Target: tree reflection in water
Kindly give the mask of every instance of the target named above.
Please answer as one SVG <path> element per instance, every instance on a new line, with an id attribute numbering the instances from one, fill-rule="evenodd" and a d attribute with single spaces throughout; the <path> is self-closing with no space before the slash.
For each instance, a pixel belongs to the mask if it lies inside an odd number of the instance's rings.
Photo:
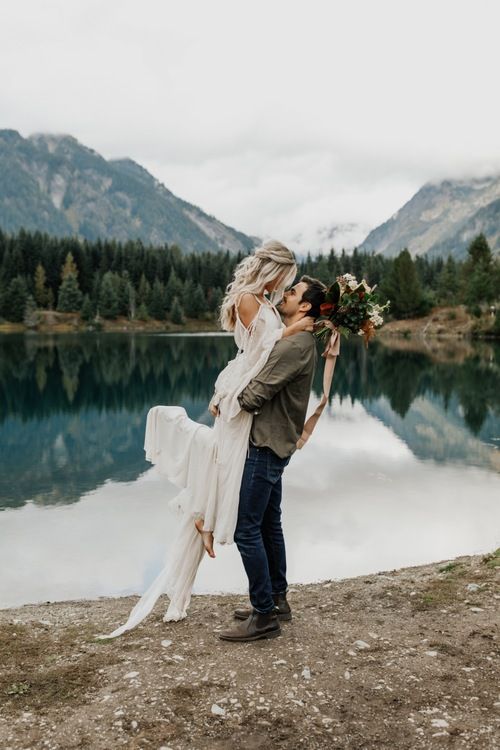
<path id="1" fill-rule="evenodd" d="M 217 374 L 236 353 L 232 336 L 174 336 L 111 334 L 45 336 L 0 336 L 0 508 L 20 506 L 29 500 L 42 504 L 76 502 L 83 493 L 96 488 L 107 480 L 132 481 L 150 465 L 144 461 L 143 445 L 145 420 L 148 409 L 154 404 L 176 404 L 184 406 L 192 418 L 211 423 L 207 408 Z M 394 414 L 406 421 L 416 398 L 435 402 L 454 426 L 459 425 L 488 443 L 498 437 L 498 419 L 500 415 L 500 345 L 468 345 L 459 353 L 450 343 L 431 353 L 423 345 L 387 345 L 375 340 L 367 352 L 359 339 L 343 343 L 331 395 L 362 402 L 369 412 L 385 398 Z M 317 370 L 313 391 L 321 395 L 322 365 Z"/>

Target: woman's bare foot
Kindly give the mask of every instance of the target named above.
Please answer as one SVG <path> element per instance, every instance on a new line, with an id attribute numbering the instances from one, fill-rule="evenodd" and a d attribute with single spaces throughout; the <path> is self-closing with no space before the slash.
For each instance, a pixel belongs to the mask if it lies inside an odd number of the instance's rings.
<path id="1" fill-rule="evenodd" d="M 204 520 L 200 518 L 195 520 L 195 526 L 197 530 L 200 534 L 202 538 L 205 549 L 210 557 L 215 558 L 216 556 L 214 552 L 213 545 L 213 540 L 214 540 L 212 531 L 204 531 L 203 528 L 204 524 Z"/>

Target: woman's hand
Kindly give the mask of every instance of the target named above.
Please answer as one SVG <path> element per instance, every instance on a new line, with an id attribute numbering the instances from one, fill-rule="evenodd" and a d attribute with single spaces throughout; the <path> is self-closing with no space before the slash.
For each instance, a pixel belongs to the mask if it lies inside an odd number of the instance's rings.
<path id="1" fill-rule="evenodd" d="M 210 414 L 214 417 L 218 417 L 219 415 L 219 407 L 211 404 L 209 406 L 209 410 Z"/>
<path id="2" fill-rule="evenodd" d="M 289 326 L 285 329 L 283 333 L 283 337 L 289 336 L 299 332 L 306 331 L 313 332 L 314 328 L 315 319 L 311 316 L 307 316 Z"/>

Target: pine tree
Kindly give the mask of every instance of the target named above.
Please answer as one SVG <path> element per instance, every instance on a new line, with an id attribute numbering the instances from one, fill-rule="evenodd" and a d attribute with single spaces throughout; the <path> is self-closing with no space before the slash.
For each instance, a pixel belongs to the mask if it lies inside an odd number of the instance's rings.
<path id="1" fill-rule="evenodd" d="M 218 287 L 215 287 L 211 292 L 210 296 L 209 305 L 209 310 L 213 313 L 217 313 L 220 306 L 222 302 L 223 296 L 222 290 Z"/>
<path id="2" fill-rule="evenodd" d="M 470 308 L 476 307 L 482 303 L 489 303 L 493 301 L 496 295 L 495 284 L 495 274 L 491 250 L 484 234 L 481 233 L 472 241 L 468 248 L 468 258 L 463 267 L 463 285 L 464 301 Z"/>
<path id="3" fill-rule="evenodd" d="M 200 284 L 195 285 L 193 282 L 188 282 L 183 297 L 184 305 L 183 306 L 185 312 L 188 317 L 195 318 L 199 318 L 207 309 L 206 299 L 202 288 Z"/>
<path id="4" fill-rule="evenodd" d="M 103 318 L 112 319 L 117 317 L 119 308 L 118 293 L 118 280 L 113 272 L 107 271 L 104 275 L 100 286 L 98 306 L 99 313 Z"/>
<path id="5" fill-rule="evenodd" d="M 153 285 L 150 301 L 148 308 L 149 313 L 153 319 L 160 320 L 165 320 L 165 290 L 163 284 L 156 278 Z"/>
<path id="6" fill-rule="evenodd" d="M 172 269 L 168 278 L 165 290 L 166 306 L 167 313 L 171 310 L 172 303 L 175 297 L 180 299 L 182 295 L 183 291 L 183 285 L 176 273 L 174 269 Z"/>
<path id="7" fill-rule="evenodd" d="M 93 319 L 95 315 L 95 311 L 89 296 L 87 293 L 84 297 L 82 306 L 81 311 L 81 317 L 84 322 L 89 322 Z"/>
<path id="8" fill-rule="evenodd" d="M 32 295 L 28 295 L 25 306 L 24 311 L 24 315 L 23 319 L 24 325 L 28 328 L 34 328 L 38 323 L 38 316 L 36 304 L 34 299 Z"/>
<path id="9" fill-rule="evenodd" d="M 185 321 L 184 316 L 184 312 L 178 298 L 176 296 L 172 303 L 170 314 L 170 318 L 172 323 L 179 325 L 183 324 Z"/>
<path id="10" fill-rule="evenodd" d="M 136 316 L 138 320 L 146 321 L 150 318 L 149 317 L 148 311 L 146 305 L 142 302 L 138 307 L 137 309 Z"/>
<path id="11" fill-rule="evenodd" d="M 49 301 L 49 296 L 46 284 L 46 275 L 45 270 L 42 264 L 38 262 L 34 276 L 34 299 L 39 308 L 47 308 Z"/>
<path id="12" fill-rule="evenodd" d="M 440 301 L 448 304 L 452 304 L 457 302 L 459 294 L 459 280 L 456 262 L 450 254 L 439 275 L 437 285 L 437 292 Z"/>
<path id="13" fill-rule="evenodd" d="M 16 276 L 10 282 L 4 295 L 3 308 L 3 314 L 6 319 L 13 322 L 22 322 L 23 320 L 28 294 L 27 286 L 25 280 L 22 276 Z"/>
<path id="14" fill-rule="evenodd" d="M 136 293 L 133 287 L 129 280 L 127 283 L 127 293 L 128 297 L 127 308 L 127 314 L 130 320 L 134 320 L 136 315 Z"/>
<path id="15" fill-rule="evenodd" d="M 58 304 L 57 309 L 61 312 L 77 312 L 80 310 L 82 303 L 82 294 L 80 290 L 76 276 L 70 273 L 63 278 L 64 279 L 59 289 L 58 298 Z"/>
<path id="16" fill-rule="evenodd" d="M 117 283 L 118 305 L 119 310 L 118 314 L 126 316 L 132 319 L 135 315 L 135 292 L 131 283 L 128 271 L 124 270 L 118 278 Z"/>
<path id="17" fill-rule="evenodd" d="M 391 311 L 394 316 L 398 318 L 409 318 L 422 312 L 424 300 L 415 265 L 408 250 L 404 249 L 395 259 L 391 270 L 383 285 L 383 290 L 391 302 Z"/>
<path id="18" fill-rule="evenodd" d="M 66 256 L 64 265 L 61 272 L 61 280 L 64 281 L 67 276 L 72 275 L 77 279 L 78 277 L 78 270 L 74 261 L 74 258 L 70 250 Z"/>
<path id="19" fill-rule="evenodd" d="M 144 273 L 141 276 L 137 292 L 137 302 L 138 306 L 143 305 L 148 309 L 151 297 L 151 286 Z"/>

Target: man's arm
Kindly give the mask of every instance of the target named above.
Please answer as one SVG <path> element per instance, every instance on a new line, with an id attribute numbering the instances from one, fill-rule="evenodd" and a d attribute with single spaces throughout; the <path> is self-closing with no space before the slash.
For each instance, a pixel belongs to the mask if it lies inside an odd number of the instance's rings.
<path id="1" fill-rule="evenodd" d="M 279 340 L 275 345 L 266 363 L 262 369 L 239 394 L 238 399 L 240 405 L 245 411 L 254 412 L 259 410 L 265 402 L 271 400 L 273 396 L 302 371 L 304 367 L 303 353 L 301 347 L 291 338 Z"/>

